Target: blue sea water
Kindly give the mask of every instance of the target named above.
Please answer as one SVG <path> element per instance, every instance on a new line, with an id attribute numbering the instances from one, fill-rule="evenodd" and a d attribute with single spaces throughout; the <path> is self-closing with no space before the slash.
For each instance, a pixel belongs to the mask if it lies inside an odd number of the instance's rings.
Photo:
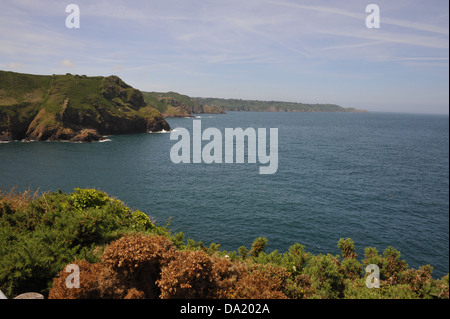
<path id="1" fill-rule="evenodd" d="M 278 128 L 279 154 L 278 172 L 272 175 L 259 175 L 259 164 L 173 164 L 170 158 L 170 150 L 176 142 L 169 139 L 170 134 L 145 134 L 110 136 L 108 142 L 79 144 L 63 142 L 14 142 L 0 145 L 0 188 L 6 190 L 15 186 L 20 190 L 28 188 L 49 191 L 61 190 L 68 193 L 77 187 L 91 187 L 100 189 L 120 199 L 132 208 L 144 211 L 162 225 L 170 218 L 173 232 L 183 231 L 187 237 L 208 245 L 212 242 L 221 244 L 221 249 L 235 250 L 243 244 L 249 248 L 256 237 L 263 236 L 269 239 L 268 251 L 276 249 L 283 252 L 296 242 L 303 244 L 308 252 L 338 254 L 337 243 L 340 238 L 353 238 L 359 258 L 363 259 L 365 247 L 377 247 L 380 253 L 389 246 L 398 249 L 410 267 L 417 268 L 428 263 L 434 267 L 433 276 L 440 277 L 449 271 L 449 116 L 384 113 L 279 113 L 231 112 L 224 115 L 201 114 L 202 128 L 215 127 L 223 132 L 225 128 Z M 189 118 L 167 119 L 172 128 L 183 127 L 191 131 L 193 119 Z"/>

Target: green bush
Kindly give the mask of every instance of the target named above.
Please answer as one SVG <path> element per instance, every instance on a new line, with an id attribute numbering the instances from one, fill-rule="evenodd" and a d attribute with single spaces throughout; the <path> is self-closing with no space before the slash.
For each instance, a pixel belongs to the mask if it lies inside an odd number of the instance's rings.
<path id="1" fill-rule="evenodd" d="M 411 289 L 408 285 L 385 285 L 381 284 L 380 288 L 374 288 L 370 289 L 366 287 L 365 279 L 356 279 L 352 280 L 348 279 L 345 282 L 345 286 L 344 297 L 347 299 L 417 299 L 418 297 Z"/>
<path id="2" fill-rule="evenodd" d="M 298 243 L 296 243 L 290 247 L 288 252 L 283 255 L 283 265 L 294 274 L 301 274 L 306 264 L 310 254 L 305 251 L 305 246 Z"/>
<path id="3" fill-rule="evenodd" d="M 264 237 L 259 237 L 255 239 L 252 245 L 252 247 L 249 253 L 250 256 L 254 257 L 258 257 L 259 254 L 264 251 L 267 245 L 268 241 L 268 239 Z"/>
<path id="4" fill-rule="evenodd" d="M 104 206 L 105 204 L 113 201 L 107 194 L 97 190 L 93 189 L 85 189 L 75 188 L 75 192 L 68 196 L 68 202 L 74 207 L 78 210 L 81 210 L 92 207 L 97 208 Z"/>
<path id="5" fill-rule="evenodd" d="M 320 254 L 319 255 L 310 257 L 306 266 L 304 269 L 304 273 L 308 275 L 311 279 L 312 285 L 317 291 L 316 296 L 319 298 L 324 298 L 329 299 L 340 298 L 343 296 L 344 288 L 344 277 L 339 270 L 339 263 L 338 259 L 330 254 L 326 255 Z"/>
<path id="6" fill-rule="evenodd" d="M 265 252 L 269 240 L 263 236 L 255 239 L 249 252 L 243 245 L 236 252 L 219 251 L 220 245 L 212 242 L 208 247 L 189 238 L 185 244 L 183 233 L 172 235 L 169 228 L 170 219 L 163 228 L 156 226 L 146 214 L 139 210 L 132 211 L 119 200 L 109 197 L 106 193 L 91 189 L 76 189 L 72 194 L 48 193 L 38 196 L 34 193 L 10 194 L 0 193 L 0 289 L 9 297 L 32 290 L 47 295 L 53 279 L 59 273 L 53 296 L 76 298 L 89 296 L 123 298 L 161 297 L 230 298 L 401 298 L 405 299 L 424 298 L 449 298 L 449 274 L 438 280 L 432 278 L 432 267 L 428 265 L 416 269 L 409 269 L 398 250 L 388 246 L 381 255 L 375 247 L 366 247 L 364 258 L 361 262 L 357 260 L 354 243 L 350 238 L 339 240 L 337 246 L 342 252 L 341 256 L 309 254 L 303 245 L 295 242 L 285 254 L 277 251 Z M 77 260 L 81 262 L 90 282 L 86 284 L 84 293 L 73 293 L 64 288 L 64 266 Z M 380 288 L 366 288 L 364 268 L 374 263 L 380 268 Z M 159 256 L 169 256 L 165 262 L 157 262 Z M 171 256 L 178 256 L 173 261 Z"/>
<path id="7" fill-rule="evenodd" d="M 75 189 L 74 193 L 68 195 L 61 193 L 44 194 L 35 199 L 23 199 L 20 204 L 4 196 L 0 196 L 0 288 L 7 296 L 11 296 L 28 291 L 34 291 L 47 294 L 53 277 L 69 262 L 75 259 L 83 259 L 93 262 L 97 261 L 105 245 L 127 233 L 139 231 L 144 232 L 161 233 L 169 237 L 170 235 L 166 229 L 154 226 L 147 215 L 139 211 L 133 211 L 127 207 L 120 201 L 109 197 L 106 193 L 91 189 Z"/>
<path id="8" fill-rule="evenodd" d="M 354 245 L 354 242 L 349 238 L 345 239 L 345 241 L 342 237 L 338 242 L 337 246 L 342 252 L 344 260 L 345 259 L 355 259 L 357 256 Z"/>
<path id="9" fill-rule="evenodd" d="M 146 214 L 139 210 L 135 210 L 132 214 L 132 218 L 134 223 L 134 226 L 138 229 L 149 230 L 153 228 L 155 226 L 154 225 L 150 219 Z"/>

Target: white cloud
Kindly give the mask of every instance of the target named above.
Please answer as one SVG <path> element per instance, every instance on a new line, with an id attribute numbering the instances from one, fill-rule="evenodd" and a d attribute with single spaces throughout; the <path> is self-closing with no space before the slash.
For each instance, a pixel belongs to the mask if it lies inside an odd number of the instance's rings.
<path id="1" fill-rule="evenodd" d="M 121 65 L 119 64 L 115 64 L 113 68 L 114 73 L 115 71 L 119 71 L 123 69 Z"/>
<path id="2" fill-rule="evenodd" d="M 158 83 L 172 90 L 194 90 L 198 96 L 216 89 L 217 93 L 250 90 L 269 96 L 284 91 L 291 101 L 309 98 L 295 90 L 305 85 L 311 88 L 306 95 L 313 97 L 323 93 L 323 83 L 314 88 L 315 82 L 328 81 L 329 85 L 343 88 L 357 86 L 364 87 L 366 79 L 361 79 L 361 64 L 371 76 L 366 83 L 386 80 L 380 74 L 405 80 L 398 82 L 400 86 L 410 87 L 410 82 L 442 83 L 448 63 L 448 4 L 440 0 L 431 0 L 425 4 L 419 0 L 377 0 L 381 13 L 381 29 L 366 29 L 365 24 L 367 3 L 356 0 L 337 1 L 327 0 L 169 0 L 139 0 L 129 3 L 122 0 L 76 0 L 81 10 L 82 27 L 78 30 L 68 30 L 64 23 L 67 14 L 64 9 L 67 4 L 56 0 L 44 0 L 38 4 L 24 0 L 10 2 L 0 0 L 0 63 L 5 68 L 15 69 L 26 68 L 30 73 L 49 74 L 75 68 L 81 74 L 92 75 L 118 73 L 122 78 L 157 87 Z M 410 96 L 421 95 L 420 90 L 415 90 Z M 147 72 L 148 76 L 138 77 L 139 72 Z M 436 86 L 436 94 L 443 89 Z M 310 79 L 316 79 L 312 85 Z"/>
<path id="3" fill-rule="evenodd" d="M 351 37 L 360 38 L 366 40 L 373 40 L 385 42 L 389 42 L 399 44 L 409 45 L 439 49 L 449 49 L 449 41 L 438 37 L 423 36 L 401 33 L 385 32 L 380 29 L 374 30 L 370 29 L 358 31 L 351 30 L 337 29 L 333 30 L 323 30 L 317 33 L 321 33 L 331 35 L 337 35 L 347 37 Z"/>
<path id="4" fill-rule="evenodd" d="M 6 65 L 6 67 L 7 69 L 16 70 L 24 69 L 25 67 L 25 65 L 21 63 L 15 62 L 11 62 Z"/>
<path id="5" fill-rule="evenodd" d="M 65 59 L 61 61 L 60 64 L 61 67 L 67 67 L 71 68 L 76 67 L 76 64 L 70 60 L 69 59 Z"/>

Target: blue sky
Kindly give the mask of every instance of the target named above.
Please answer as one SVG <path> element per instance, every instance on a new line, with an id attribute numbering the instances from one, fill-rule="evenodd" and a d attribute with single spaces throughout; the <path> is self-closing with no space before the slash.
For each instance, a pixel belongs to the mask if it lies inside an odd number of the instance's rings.
<path id="1" fill-rule="evenodd" d="M 335 103 L 345 107 L 354 107 L 374 111 L 436 113 L 449 114 L 449 3 L 445 0 L 416 1 L 392 0 L 301 1 L 297 0 L 153 0 L 142 1 L 96 0 L 48 0 L 36 1 L 12 0 L 0 2 L 0 69 L 33 74 L 56 74 L 117 75 L 130 85 L 145 91 L 174 91 L 192 96 L 291 101 L 309 103 Z M 372 2 L 380 7 L 380 28 L 368 29 L 365 24 L 366 16 L 365 8 Z M 80 29 L 66 29 L 66 5 L 76 3 L 80 9 Z"/>

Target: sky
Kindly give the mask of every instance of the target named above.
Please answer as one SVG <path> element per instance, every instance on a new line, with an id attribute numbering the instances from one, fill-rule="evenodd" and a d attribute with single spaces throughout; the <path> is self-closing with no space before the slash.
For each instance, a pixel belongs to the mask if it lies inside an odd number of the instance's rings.
<path id="1" fill-rule="evenodd" d="M 210 97 L 284 101 L 310 103 L 330 103 L 377 112 L 398 112 L 449 114 L 449 2 L 445 0 L 344 0 L 132 0 L 40 0 L 0 0 L 0 70 L 37 74 L 117 75 L 130 85 L 143 91 L 176 92 L 194 97 Z M 65 7 L 72 3 L 80 8 L 80 28 L 67 28 L 66 19 L 70 14 Z M 372 13 L 365 10 L 370 3 L 379 7 L 380 28 L 368 28 L 365 21 Z"/>

